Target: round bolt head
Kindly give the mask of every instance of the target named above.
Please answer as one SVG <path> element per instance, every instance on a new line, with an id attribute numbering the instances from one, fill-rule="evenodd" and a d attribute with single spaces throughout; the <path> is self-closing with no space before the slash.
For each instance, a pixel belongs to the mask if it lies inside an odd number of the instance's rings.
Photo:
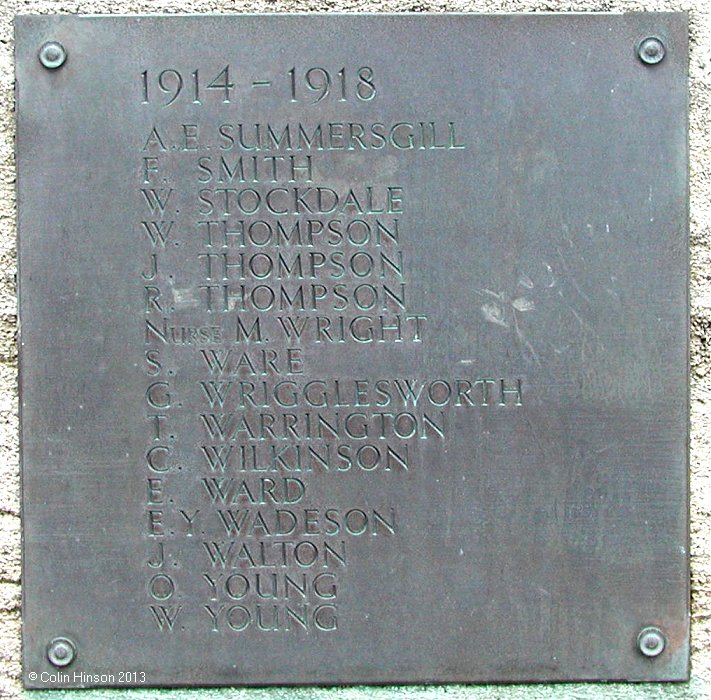
<path id="1" fill-rule="evenodd" d="M 638 53 L 639 57 L 644 63 L 652 65 L 661 62 L 665 55 L 665 48 L 661 40 L 655 37 L 648 37 L 641 42 L 639 46 Z"/>
<path id="2" fill-rule="evenodd" d="M 57 667 L 65 667 L 72 663 L 76 655 L 76 648 L 73 642 L 69 639 L 60 637 L 55 639 L 50 642 L 47 648 L 47 657 L 51 664 Z"/>
<path id="3" fill-rule="evenodd" d="M 62 66 L 66 60 L 67 56 L 67 53 L 64 47 L 60 43 L 52 41 L 42 45 L 39 52 L 39 59 L 42 65 L 49 69 L 56 69 Z"/>
<path id="4" fill-rule="evenodd" d="M 660 629 L 656 627 L 646 627 L 640 631 L 637 640 L 638 650 L 645 656 L 651 658 L 658 656 L 664 651 L 666 644 L 666 640 Z"/>

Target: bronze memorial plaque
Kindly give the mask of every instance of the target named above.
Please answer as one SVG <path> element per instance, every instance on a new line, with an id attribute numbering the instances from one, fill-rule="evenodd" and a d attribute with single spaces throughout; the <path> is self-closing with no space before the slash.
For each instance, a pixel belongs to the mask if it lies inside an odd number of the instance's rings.
<path id="1" fill-rule="evenodd" d="M 678 13 L 631 14 L 20 17 L 16 26 L 24 572 L 23 576 L 24 680 L 28 687 L 236 685 L 591 680 L 684 680 L 688 673 L 687 17 Z"/>

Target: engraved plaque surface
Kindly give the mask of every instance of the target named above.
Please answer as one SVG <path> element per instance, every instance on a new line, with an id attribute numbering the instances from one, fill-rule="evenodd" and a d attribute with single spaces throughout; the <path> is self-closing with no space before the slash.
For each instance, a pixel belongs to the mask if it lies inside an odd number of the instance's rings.
<path id="1" fill-rule="evenodd" d="M 344 16 L 22 17 L 17 20 L 18 166 L 24 563 L 23 588 L 24 676 L 27 686 L 300 684 L 608 679 L 681 680 L 688 674 L 687 468 L 687 19 L 681 14 L 520 16 Z M 640 652 L 638 634 L 651 625 L 664 636 Z M 651 37 L 659 43 L 641 60 L 643 40 Z"/>

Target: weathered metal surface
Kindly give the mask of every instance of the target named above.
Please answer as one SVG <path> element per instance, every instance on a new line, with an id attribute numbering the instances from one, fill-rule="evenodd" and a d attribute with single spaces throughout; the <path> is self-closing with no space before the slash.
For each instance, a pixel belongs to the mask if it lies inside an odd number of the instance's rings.
<path id="1" fill-rule="evenodd" d="M 687 471 L 687 20 L 682 14 L 522 16 L 383 16 L 22 17 L 17 22 L 18 166 L 24 551 L 24 679 L 28 686 L 368 683 L 598 679 L 679 680 L 688 672 Z"/>

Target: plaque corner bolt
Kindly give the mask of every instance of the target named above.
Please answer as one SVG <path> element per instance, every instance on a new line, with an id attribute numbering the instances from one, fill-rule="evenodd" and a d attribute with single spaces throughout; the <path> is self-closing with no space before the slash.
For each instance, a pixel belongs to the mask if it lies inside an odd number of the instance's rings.
<path id="1" fill-rule="evenodd" d="M 40 62 L 45 68 L 52 70 L 60 68 L 65 62 L 67 58 L 67 52 L 63 45 L 56 41 L 50 41 L 43 44 L 40 49 L 38 54 Z"/>
<path id="2" fill-rule="evenodd" d="M 653 658 L 659 656 L 664 650 L 666 646 L 666 638 L 660 629 L 654 626 L 650 626 L 642 629 L 639 633 L 637 639 L 637 645 L 641 654 L 649 658 Z"/>
<path id="3" fill-rule="evenodd" d="M 642 40 L 638 47 L 638 56 L 643 63 L 650 65 L 654 65 L 660 63 L 665 56 L 666 50 L 662 41 L 657 37 L 651 36 Z"/>
<path id="4" fill-rule="evenodd" d="M 59 637 L 52 640 L 47 647 L 47 657 L 50 663 L 57 667 L 64 667 L 70 665 L 76 657 L 77 651 L 74 642 L 67 638 L 63 637 Z"/>

